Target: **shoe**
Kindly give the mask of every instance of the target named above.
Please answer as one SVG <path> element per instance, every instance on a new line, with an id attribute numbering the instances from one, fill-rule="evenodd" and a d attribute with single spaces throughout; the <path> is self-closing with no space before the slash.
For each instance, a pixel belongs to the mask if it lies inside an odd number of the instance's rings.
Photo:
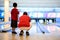
<path id="1" fill-rule="evenodd" d="M 24 33 L 24 31 L 22 30 L 20 31 Z"/>
<path id="2" fill-rule="evenodd" d="M 26 32 L 26 35 L 29 36 L 29 32 Z"/>
<path id="3" fill-rule="evenodd" d="M 22 36 L 24 32 L 23 31 L 22 29 L 19 35 L 21 35 Z"/>
<path id="4" fill-rule="evenodd" d="M 18 34 L 16 32 L 12 32 L 14 34 Z"/>

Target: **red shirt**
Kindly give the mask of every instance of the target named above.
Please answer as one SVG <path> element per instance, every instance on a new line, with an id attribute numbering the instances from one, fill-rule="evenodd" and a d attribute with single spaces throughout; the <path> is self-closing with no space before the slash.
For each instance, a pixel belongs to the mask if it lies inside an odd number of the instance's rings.
<path id="1" fill-rule="evenodd" d="M 24 15 L 20 17 L 18 27 L 29 27 L 30 25 L 30 17 L 26 15 Z"/>
<path id="2" fill-rule="evenodd" d="M 11 12 L 11 19 L 17 21 L 18 20 L 18 16 L 19 12 L 18 9 L 14 8 L 13 8 Z"/>

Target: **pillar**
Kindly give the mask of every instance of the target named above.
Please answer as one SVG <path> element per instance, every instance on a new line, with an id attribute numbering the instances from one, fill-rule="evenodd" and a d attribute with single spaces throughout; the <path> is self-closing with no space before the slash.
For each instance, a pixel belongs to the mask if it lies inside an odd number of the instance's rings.
<path id="1" fill-rule="evenodd" d="M 4 22 L 9 22 L 9 0 L 4 0 Z M 9 26 L 9 24 L 7 24 L 3 26 L 5 27 L 3 28 L 8 28 Z"/>

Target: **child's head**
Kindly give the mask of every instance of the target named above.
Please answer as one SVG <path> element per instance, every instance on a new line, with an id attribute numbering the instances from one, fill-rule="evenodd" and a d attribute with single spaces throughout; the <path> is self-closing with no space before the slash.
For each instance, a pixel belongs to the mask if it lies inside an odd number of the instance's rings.
<path id="1" fill-rule="evenodd" d="M 24 12 L 23 15 L 28 15 L 27 12 Z"/>
<path id="2" fill-rule="evenodd" d="M 13 3 L 13 7 L 17 7 L 17 3 Z"/>

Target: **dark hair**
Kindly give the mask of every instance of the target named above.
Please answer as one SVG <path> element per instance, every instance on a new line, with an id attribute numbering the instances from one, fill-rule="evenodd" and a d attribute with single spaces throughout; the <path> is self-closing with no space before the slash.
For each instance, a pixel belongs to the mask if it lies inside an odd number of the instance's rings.
<path id="1" fill-rule="evenodd" d="M 17 3 L 13 3 L 13 7 L 17 7 Z"/>
<path id="2" fill-rule="evenodd" d="M 24 12 L 23 15 L 28 15 L 27 12 Z"/>

